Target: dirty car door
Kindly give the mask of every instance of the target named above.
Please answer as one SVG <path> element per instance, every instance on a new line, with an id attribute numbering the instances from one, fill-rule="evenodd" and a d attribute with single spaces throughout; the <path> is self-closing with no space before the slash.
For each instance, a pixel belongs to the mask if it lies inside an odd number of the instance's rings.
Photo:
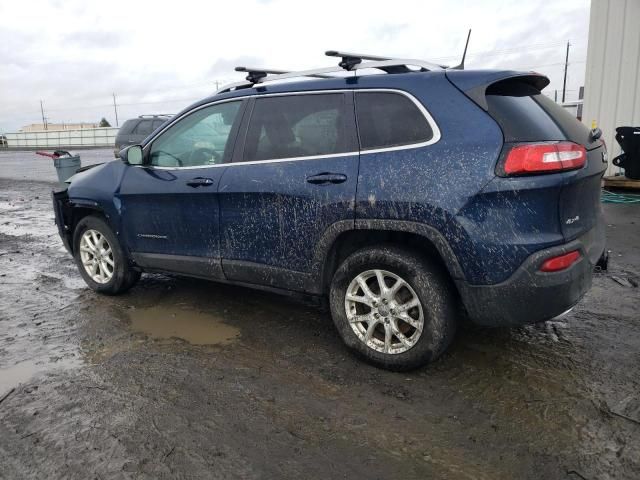
<path id="1" fill-rule="evenodd" d="M 255 99 L 246 111 L 251 112 L 243 148 L 226 169 L 220 182 L 221 242 L 223 271 L 227 279 L 302 291 L 307 289 L 314 251 L 321 237 L 329 227 L 337 222 L 353 224 L 358 165 L 358 152 L 351 92 L 312 93 L 266 96 Z"/>
<path id="2" fill-rule="evenodd" d="M 123 231 L 133 258 L 142 267 L 176 272 L 205 277 L 221 277 L 219 238 L 219 208 L 217 194 L 217 186 L 224 169 L 225 159 L 230 158 L 239 122 L 242 101 L 234 101 L 217 104 L 197 109 L 184 116 L 144 147 L 146 163 L 142 166 L 129 166 L 122 182 L 119 194 L 121 204 Z"/>

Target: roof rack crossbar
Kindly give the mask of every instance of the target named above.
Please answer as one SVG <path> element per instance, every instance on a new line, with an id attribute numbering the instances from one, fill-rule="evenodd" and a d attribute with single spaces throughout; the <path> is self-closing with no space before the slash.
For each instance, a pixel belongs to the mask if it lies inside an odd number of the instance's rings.
<path id="1" fill-rule="evenodd" d="M 363 54 L 348 52 L 344 52 L 333 50 L 329 50 L 325 52 L 325 55 L 332 57 L 341 57 L 341 61 L 339 62 L 339 66 L 345 70 L 349 71 L 353 70 L 354 66 L 360 64 L 364 60 L 376 61 L 380 61 L 391 60 L 392 58 L 388 57 L 376 56 L 367 54 Z"/>
<path id="2" fill-rule="evenodd" d="M 280 75 L 293 73 L 291 71 L 271 69 L 269 68 L 254 68 L 239 66 L 235 67 L 235 71 L 240 72 L 247 72 L 246 80 L 251 83 L 260 83 L 266 80 L 269 75 Z M 310 74 L 303 76 L 308 76 L 322 78 L 330 78 L 329 76 L 310 73 Z"/>
<path id="3" fill-rule="evenodd" d="M 236 71 L 240 71 L 248 73 L 246 82 L 238 82 L 223 86 L 216 94 L 225 93 L 235 89 L 249 88 L 257 84 L 261 83 L 300 77 L 331 78 L 337 78 L 330 74 L 344 72 L 344 68 L 340 66 L 334 66 L 322 68 L 299 71 L 285 71 L 269 69 L 252 69 L 245 67 L 236 67 Z M 414 71 L 408 67 L 417 67 L 419 71 L 436 71 L 444 69 L 441 65 L 421 60 L 409 59 L 385 59 L 365 62 L 359 62 L 350 66 L 350 71 L 365 69 L 378 69 L 388 73 L 400 73 Z M 367 55 L 367 57 L 374 58 L 373 56 Z"/>

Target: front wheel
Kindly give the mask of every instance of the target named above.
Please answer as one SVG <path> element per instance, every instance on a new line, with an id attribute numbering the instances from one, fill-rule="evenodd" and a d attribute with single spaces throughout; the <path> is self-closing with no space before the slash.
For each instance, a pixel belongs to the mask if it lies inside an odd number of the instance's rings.
<path id="1" fill-rule="evenodd" d="M 355 252 L 342 263 L 333 277 L 330 293 L 330 304 L 333 320 L 345 344 L 354 352 L 376 366 L 392 370 L 407 370 L 419 367 L 434 360 L 444 352 L 454 337 L 457 318 L 456 300 L 451 282 L 441 268 L 414 252 L 393 246 L 366 248 Z"/>
<path id="2" fill-rule="evenodd" d="M 131 288 L 140 279 L 140 272 L 133 270 L 129 265 L 126 257 L 116 237 L 109 226 L 102 218 L 93 215 L 85 217 L 78 222 L 74 234 L 74 259 L 83 278 L 90 288 L 98 292 L 111 295 L 122 293 Z"/>

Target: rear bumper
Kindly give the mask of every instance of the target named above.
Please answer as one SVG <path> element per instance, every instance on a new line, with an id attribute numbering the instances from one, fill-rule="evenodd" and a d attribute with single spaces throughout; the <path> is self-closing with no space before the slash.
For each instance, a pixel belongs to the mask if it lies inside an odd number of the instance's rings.
<path id="1" fill-rule="evenodd" d="M 515 326 L 543 321 L 559 316 L 575 305 L 591 287 L 593 269 L 605 247 L 604 224 L 600 224 L 585 235 L 569 243 L 537 252 L 529 257 L 517 271 L 506 281 L 493 285 L 471 285 L 461 280 L 455 281 L 470 319 L 475 323 L 487 326 Z M 570 252 L 576 250 L 581 251 L 581 258 L 568 269 L 557 272 L 541 272 L 540 267 L 546 258 Z"/>

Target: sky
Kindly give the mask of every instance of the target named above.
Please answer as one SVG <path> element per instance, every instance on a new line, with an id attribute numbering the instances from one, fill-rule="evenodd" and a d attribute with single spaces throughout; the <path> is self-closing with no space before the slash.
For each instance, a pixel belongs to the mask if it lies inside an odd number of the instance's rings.
<path id="1" fill-rule="evenodd" d="M 337 60 L 323 55 L 329 49 L 396 57 L 423 59 L 448 64 L 459 64 L 468 28 L 472 29 L 466 67 L 532 70 L 548 75 L 552 84 L 544 91 L 551 96 L 562 87 L 566 42 L 571 41 L 566 100 L 575 100 L 584 81 L 590 0 L 477 0 L 424 0 L 366 1 L 326 0 L 311 2 L 300 0 L 186 0 L 174 1 L 116 0 L 0 0 L 0 132 L 16 131 L 23 125 L 42 122 L 40 100 L 49 123 L 96 122 L 105 117 L 112 125 L 116 124 L 112 94 L 116 95 L 119 123 L 141 114 L 175 113 L 197 100 L 212 94 L 218 85 L 243 79 L 233 68 L 238 65 L 290 69 L 304 69 L 334 65 Z"/>

